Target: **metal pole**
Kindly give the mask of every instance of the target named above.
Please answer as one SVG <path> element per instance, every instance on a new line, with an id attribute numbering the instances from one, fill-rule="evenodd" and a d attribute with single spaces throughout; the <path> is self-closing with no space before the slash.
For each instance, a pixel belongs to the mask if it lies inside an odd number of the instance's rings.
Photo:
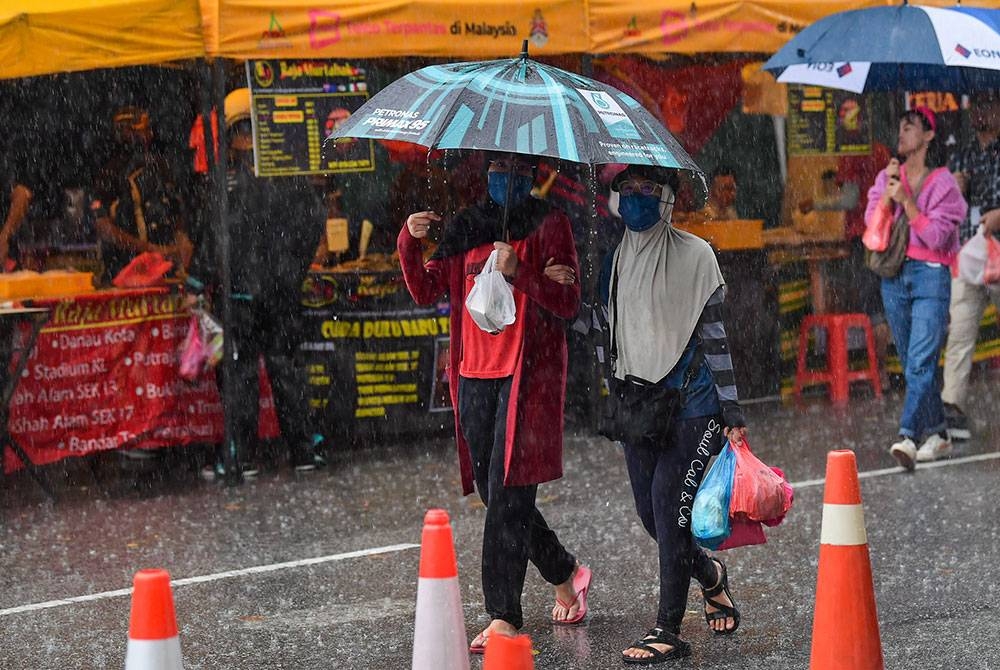
<path id="1" fill-rule="evenodd" d="M 584 265 L 582 272 L 582 301 L 595 309 L 600 309 L 600 301 L 597 288 L 599 272 L 599 264 L 597 244 L 599 219 L 597 215 L 596 204 L 597 179 L 595 165 L 587 165 L 587 221 L 584 245 L 585 254 Z M 588 357 L 588 413 L 592 432 L 596 433 L 602 385 L 601 381 L 602 367 L 597 360 L 596 354 Z M 596 351 L 597 339 L 603 337 L 603 333 L 596 333 L 591 328 L 593 317 L 588 313 L 588 333 L 586 337 L 589 351 Z M 592 55 L 584 53 L 581 59 L 581 74 L 589 79 L 593 77 Z"/>
<path id="2" fill-rule="evenodd" d="M 221 309 L 224 338 L 223 357 L 221 362 L 222 386 L 221 390 L 224 419 L 224 431 L 222 455 L 225 472 L 224 482 L 228 485 L 236 485 L 242 482 L 243 478 L 236 448 L 233 420 L 233 401 L 236 396 L 233 363 L 235 350 L 233 334 L 233 319 L 231 293 L 231 250 L 228 220 L 227 153 L 224 117 L 224 106 L 226 91 L 225 62 L 220 57 L 212 60 L 209 76 L 211 104 L 215 107 L 218 120 L 219 132 L 218 155 L 216 160 L 212 160 L 214 142 L 208 139 L 214 232 L 220 280 L 219 294 L 216 298 L 216 309 Z M 205 124 L 207 138 L 211 137 L 211 127 L 210 122 Z"/>

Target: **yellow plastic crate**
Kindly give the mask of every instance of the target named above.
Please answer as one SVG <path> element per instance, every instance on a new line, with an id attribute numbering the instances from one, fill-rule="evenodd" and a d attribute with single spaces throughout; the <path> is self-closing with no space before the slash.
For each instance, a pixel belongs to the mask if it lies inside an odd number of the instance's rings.
<path id="1" fill-rule="evenodd" d="M 23 271 L 5 274 L 0 274 L 0 300 L 7 300 L 72 295 L 93 291 L 93 274 L 88 272 L 76 272 L 60 270 L 55 270 L 42 273 Z"/>

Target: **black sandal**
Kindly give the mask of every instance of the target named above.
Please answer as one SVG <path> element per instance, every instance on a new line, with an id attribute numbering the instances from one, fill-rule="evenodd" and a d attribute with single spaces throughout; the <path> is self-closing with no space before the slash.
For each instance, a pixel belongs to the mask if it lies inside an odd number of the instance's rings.
<path id="1" fill-rule="evenodd" d="M 716 585 L 708 589 L 701 589 L 705 604 L 713 607 L 717 610 L 710 613 L 706 611 L 705 616 L 711 630 L 715 635 L 726 635 L 734 633 L 738 629 L 740 622 L 740 613 L 728 586 L 728 579 L 726 567 L 722 561 L 715 558 L 710 558 L 720 569 L 721 577 Z M 732 629 L 715 630 L 711 625 L 713 621 L 722 620 L 731 618 L 735 621 Z M 732 605 L 725 605 L 713 599 L 723 593 L 726 595 Z"/>
<path id="2" fill-rule="evenodd" d="M 685 657 L 691 655 L 691 649 L 690 645 L 673 634 L 658 627 L 649 630 L 644 637 L 633 642 L 629 648 L 639 649 L 648 652 L 651 656 L 640 658 L 626 656 L 623 651 L 622 659 L 625 664 L 642 665 L 650 665 L 662 663 L 671 660 Z M 666 652 L 660 651 L 650 645 L 657 644 L 669 645 L 673 648 Z"/>

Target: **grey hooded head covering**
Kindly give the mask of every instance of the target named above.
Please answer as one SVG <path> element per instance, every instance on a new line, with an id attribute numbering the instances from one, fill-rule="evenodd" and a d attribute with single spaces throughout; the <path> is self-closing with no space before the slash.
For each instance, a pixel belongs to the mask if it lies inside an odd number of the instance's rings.
<path id="1" fill-rule="evenodd" d="M 678 362 L 692 336 L 707 302 L 714 292 L 725 283 L 714 252 L 706 241 L 692 234 L 674 229 L 670 222 L 674 197 L 672 185 L 657 179 L 663 186 L 660 205 L 661 220 L 649 229 L 639 232 L 626 229 L 622 240 L 614 254 L 612 268 L 612 295 L 617 294 L 611 309 L 610 324 L 617 348 L 616 378 L 624 379 L 627 374 L 653 383 L 667 376 Z"/>

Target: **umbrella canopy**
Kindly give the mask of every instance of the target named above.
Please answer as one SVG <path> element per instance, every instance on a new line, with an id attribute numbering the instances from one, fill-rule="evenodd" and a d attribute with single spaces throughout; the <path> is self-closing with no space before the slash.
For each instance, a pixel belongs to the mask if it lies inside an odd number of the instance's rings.
<path id="1" fill-rule="evenodd" d="M 433 149 L 470 149 L 527 154 L 590 164 L 609 163 L 644 164 L 702 172 L 663 124 L 631 97 L 610 86 L 527 58 L 527 41 L 519 58 L 433 66 L 414 71 L 389 85 L 360 107 L 331 139 L 349 137 L 407 141 Z"/>
<path id="2" fill-rule="evenodd" d="M 961 92 L 1000 87 L 1000 10 L 957 6 L 949 8 L 904 5 L 876 7 L 833 14 L 810 25 L 766 62 L 763 68 L 776 74 L 779 82 L 816 85 L 858 92 L 882 90 L 936 90 Z"/>

